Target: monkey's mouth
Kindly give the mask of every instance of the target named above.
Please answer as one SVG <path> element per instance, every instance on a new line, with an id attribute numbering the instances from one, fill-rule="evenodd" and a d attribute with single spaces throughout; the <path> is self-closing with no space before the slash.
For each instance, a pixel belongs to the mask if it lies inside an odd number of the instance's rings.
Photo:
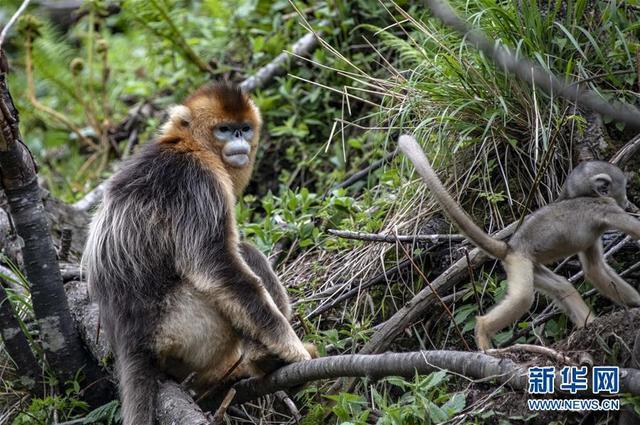
<path id="1" fill-rule="evenodd" d="M 232 166 L 238 168 L 243 167 L 247 165 L 249 161 L 249 157 L 247 154 L 239 153 L 238 154 L 226 155 L 224 155 L 224 158 L 227 163 Z"/>
<path id="2" fill-rule="evenodd" d="M 245 142 L 234 141 L 226 145 L 222 152 L 224 161 L 229 165 L 233 167 L 240 168 L 246 166 L 249 162 L 249 155 L 251 148 L 249 144 Z"/>

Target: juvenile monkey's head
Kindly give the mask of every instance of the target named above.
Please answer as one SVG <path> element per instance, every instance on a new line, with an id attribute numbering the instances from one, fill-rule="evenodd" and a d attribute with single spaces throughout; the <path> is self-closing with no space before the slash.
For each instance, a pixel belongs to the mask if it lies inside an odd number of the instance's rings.
<path id="1" fill-rule="evenodd" d="M 239 169 L 252 166 L 255 156 L 261 128 L 261 117 L 258 109 L 246 93 L 242 92 L 239 87 L 228 83 L 206 84 L 184 100 L 183 104 L 175 106 L 169 111 L 169 118 L 161 130 L 161 134 L 166 137 L 171 133 L 182 133 L 185 129 L 198 142 L 204 147 L 218 154 L 226 167 Z M 177 136 L 185 137 L 184 133 Z"/>
<path id="2" fill-rule="evenodd" d="M 558 200 L 568 199 L 580 197 L 592 197 L 605 196 L 613 198 L 619 206 L 626 210 L 632 208 L 632 204 L 628 201 L 626 190 L 627 180 L 625 174 L 616 166 L 606 161 L 584 161 L 573 169 L 566 179 Z"/>

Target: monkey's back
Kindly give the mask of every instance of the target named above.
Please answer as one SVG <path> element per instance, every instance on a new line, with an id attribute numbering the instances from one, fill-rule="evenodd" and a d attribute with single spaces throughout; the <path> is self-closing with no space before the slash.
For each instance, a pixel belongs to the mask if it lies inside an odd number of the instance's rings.
<path id="1" fill-rule="evenodd" d="M 104 327 L 114 346 L 137 339 L 142 346 L 150 348 L 152 334 L 158 326 L 158 318 L 164 316 L 168 296 L 177 289 L 183 277 L 190 239 L 203 238 L 214 241 L 223 239 L 226 213 L 226 206 L 218 183 L 215 178 L 192 153 L 178 151 L 168 146 L 150 143 L 123 165 L 110 180 L 101 206 L 92 221 L 83 260 L 91 294 L 99 304 Z"/>
<path id="2" fill-rule="evenodd" d="M 607 228 L 603 219 L 607 214 L 624 212 L 612 198 L 604 197 L 596 198 L 582 197 L 565 200 L 547 205 L 537 210 L 528 216 L 509 242 L 509 247 L 514 251 L 522 252 L 535 262 L 546 264 L 575 254 L 591 247 Z M 572 223 L 568 227 L 567 223 Z"/>

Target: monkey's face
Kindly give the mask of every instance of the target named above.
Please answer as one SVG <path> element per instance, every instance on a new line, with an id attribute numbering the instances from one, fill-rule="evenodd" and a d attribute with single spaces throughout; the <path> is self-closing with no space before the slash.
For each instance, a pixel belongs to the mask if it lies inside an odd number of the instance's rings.
<path id="1" fill-rule="evenodd" d="M 218 142 L 222 143 L 221 152 L 223 161 L 231 167 L 240 168 L 247 166 L 250 162 L 250 155 L 252 152 L 252 144 L 254 136 L 254 128 L 252 122 L 244 122 L 240 123 L 232 122 L 224 122 L 215 126 L 213 130 L 213 136 Z"/>

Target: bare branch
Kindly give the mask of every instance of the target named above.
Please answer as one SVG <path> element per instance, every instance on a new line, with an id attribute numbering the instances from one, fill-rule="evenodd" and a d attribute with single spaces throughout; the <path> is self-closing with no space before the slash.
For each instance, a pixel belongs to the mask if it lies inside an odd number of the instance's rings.
<path id="1" fill-rule="evenodd" d="M 379 353 L 385 350 L 398 334 L 412 324 L 423 318 L 430 307 L 437 301 L 433 291 L 443 294 L 468 276 L 468 266 L 472 268 L 478 267 L 491 257 L 477 248 L 471 251 L 468 256 L 469 264 L 466 256 L 459 260 L 422 290 L 408 303 L 394 314 L 382 327 L 373 334 L 371 338 L 359 352 L 363 354 Z M 495 234 L 496 238 L 503 239 L 511 235 L 516 227 L 517 223 L 513 223 Z"/>
<path id="2" fill-rule="evenodd" d="M 244 91 L 251 92 L 258 88 L 261 88 L 269 82 L 276 76 L 285 72 L 287 62 L 291 54 L 297 56 L 306 56 L 316 48 L 318 44 L 318 40 L 314 33 L 308 33 L 296 42 L 291 49 L 291 53 L 285 52 L 281 53 L 268 64 L 257 71 L 255 75 L 248 78 L 239 85 Z"/>
<path id="3" fill-rule="evenodd" d="M 7 36 L 9 31 L 28 6 L 31 0 L 24 0 L 23 2 L 15 13 L 4 27 L 0 33 L 0 49 L 2 49 L 2 46 Z"/>
<path id="4" fill-rule="evenodd" d="M 621 167 L 640 149 L 640 133 L 634 137 L 628 142 L 617 152 L 613 156 L 609 161 L 610 162 Z"/>
<path id="5" fill-rule="evenodd" d="M 389 353 L 374 355 L 346 355 L 327 357 L 300 362 L 283 367 L 262 378 L 253 378 L 242 380 L 233 386 L 236 390 L 235 403 L 242 403 L 289 387 L 302 385 L 315 380 L 343 377 L 369 377 L 374 379 L 389 376 L 413 377 L 416 373 L 425 374 L 441 370 L 445 370 L 472 380 L 493 381 L 497 384 L 505 384 L 514 389 L 522 390 L 527 388 L 527 369 L 507 358 L 500 358 L 479 352 L 438 350 L 404 353 Z M 640 394 L 640 371 L 633 369 L 620 369 L 621 392 Z"/>
<path id="6" fill-rule="evenodd" d="M 400 242 L 404 243 L 427 242 L 436 243 L 443 240 L 450 241 L 461 241 L 467 238 L 460 234 L 450 234 L 410 235 L 389 235 L 368 233 L 352 231 L 347 231 L 332 229 L 328 229 L 327 233 L 341 238 L 377 242 L 395 243 Z"/>

